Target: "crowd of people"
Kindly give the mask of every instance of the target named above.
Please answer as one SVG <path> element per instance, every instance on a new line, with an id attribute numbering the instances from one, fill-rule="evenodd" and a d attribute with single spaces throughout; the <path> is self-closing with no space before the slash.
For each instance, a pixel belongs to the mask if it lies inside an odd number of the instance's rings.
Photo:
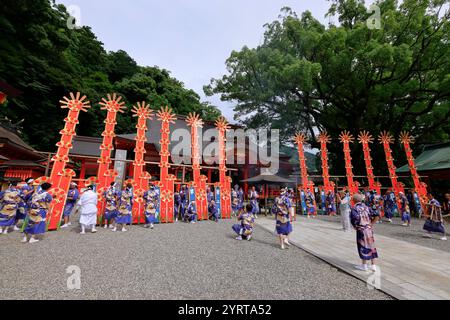
<path id="1" fill-rule="evenodd" d="M 410 192 L 406 195 L 401 191 L 397 197 L 391 188 L 382 196 L 375 190 L 367 190 L 351 195 L 345 188 L 335 194 L 329 190 L 322 198 L 321 203 L 325 213 L 331 216 L 340 214 L 344 231 L 356 230 L 358 252 L 362 262 L 357 268 L 361 270 L 376 270 L 376 261 L 378 257 L 373 234 L 373 225 L 384 220 L 392 224 L 394 214 L 399 214 L 405 227 L 410 226 L 412 211 L 427 217 L 424 225 L 425 237 L 431 237 L 432 233 L 439 233 L 441 240 L 447 240 L 444 225 L 444 217 L 450 213 L 450 194 L 445 194 L 446 199 L 443 205 L 429 193 L 427 205 L 423 209 L 418 201 L 414 201 L 417 196 Z M 22 242 L 34 243 L 39 241 L 39 236 L 46 232 L 47 215 L 53 198 L 49 191 L 52 186 L 47 182 L 39 183 L 30 178 L 22 183 L 12 182 L 8 188 L 0 193 L 0 234 L 5 235 L 12 231 L 23 232 Z M 81 195 L 76 183 L 72 183 L 68 192 L 62 218 L 62 229 L 71 226 L 71 216 L 78 210 L 79 214 L 80 234 L 86 234 L 86 230 L 97 233 L 98 217 L 98 196 L 95 185 L 89 185 L 83 189 Z M 107 230 L 127 232 L 126 226 L 132 224 L 132 213 L 134 197 L 133 186 L 129 183 L 118 189 L 116 182 L 111 184 L 102 195 L 105 205 L 100 224 Z M 252 240 L 255 220 L 260 212 L 260 194 L 253 185 L 247 196 L 247 202 L 243 189 L 236 185 L 231 192 L 232 216 L 238 221 L 231 228 L 237 235 L 236 240 Z M 265 212 L 275 216 L 275 230 L 282 250 L 290 246 L 289 237 L 293 230 L 292 222 L 295 218 L 295 194 L 292 189 L 281 188 L 280 194 L 275 199 L 271 208 Z M 190 189 L 184 185 L 174 193 L 174 205 L 173 220 L 196 224 L 198 217 L 196 203 L 189 195 Z M 143 203 L 146 228 L 152 229 L 159 220 L 159 210 L 160 196 L 158 188 L 150 181 L 147 191 L 143 195 Z M 317 197 L 309 189 L 301 193 L 301 205 L 306 216 L 314 218 L 318 215 Z M 219 209 L 216 203 L 215 193 L 208 186 L 206 193 L 209 220 L 218 222 L 220 218 Z M 367 265 L 371 260 L 371 268 Z"/>

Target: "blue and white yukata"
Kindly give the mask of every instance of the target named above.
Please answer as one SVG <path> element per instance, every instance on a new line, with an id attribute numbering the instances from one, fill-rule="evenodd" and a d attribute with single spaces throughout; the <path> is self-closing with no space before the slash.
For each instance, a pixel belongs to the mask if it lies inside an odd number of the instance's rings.
<path id="1" fill-rule="evenodd" d="M 187 192 L 185 188 L 181 188 L 179 195 L 180 195 L 180 204 L 181 202 L 180 209 L 180 214 L 183 219 L 185 215 L 186 214 L 186 210 L 188 206 L 189 201 L 188 200 L 188 196 Z"/>
<path id="2" fill-rule="evenodd" d="M 443 224 L 442 209 L 439 201 L 435 199 L 431 199 L 428 204 L 431 208 L 430 211 L 430 215 L 426 221 L 423 227 L 424 231 L 425 230 L 429 233 L 435 232 L 436 233 L 441 233 L 445 236 L 446 233 L 445 228 Z"/>
<path id="3" fill-rule="evenodd" d="M 187 208 L 185 212 L 184 219 L 184 221 L 189 222 L 196 222 L 197 220 L 197 216 L 196 205 L 192 203 L 190 203 Z"/>
<path id="4" fill-rule="evenodd" d="M 8 228 L 11 226 L 15 225 L 16 221 L 16 216 L 18 212 L 19 208 L 19 204 L 22 200 L 20 190 L 16 187 L 12 186 L 4 191 L 0 192 L 0 228 L 4 227 Z"/>
<path id="5" fill-rule="evenodd" d="M 132 190 L 128 189 L 126 189 L 119 192 L 118 200 L 119 202 L 117 215 L 116 222 L 118 224 L 124 225 L 129 224 L 131 225 L 132 221 L 132 214 L 133 198 L 133 194 Z"/>
<path id="6" fill-rule="evenodd" d="M 238 192 L 236 190 L 232 190 L 231 193 L 231 204 L 233 215 L 237 217 L 238 213 L 240 209 L 240 201 Z"/>
<path id="7" fill-rule="evenodd" d="M 210 219 L 217 222 L 219 221 L 219 214 L 218 209 L 216 205 L 217 204 L 214 204 L 210 203 L 208 207 L 209 219 Z"/>
<path id="8" fill-rule="evenodd" d="M 308 191 L 307 190 L 305 197 L 305 201 L 307 208 L 307 212 L 308 216 L 311 215 L 317 215 L 316 210 L 314 198 L 314 194 L 312 192 Z"/>
<path id="9" fill-rule="evenodd" d="M 146 224 L 153 224 L 158 222 L 158 220 L 156 216 L 158 203 L 158 197 L 156 192 L 153 187 L 149 189 L 151 190 L 146 191 L 143 196 L 145 205 L 144 213 L 145 215 Z"/>
<path id="10" fill-rule="evenodd" d="M 384 203 L 385 217 L 388 219 L 392 219 L 396 211 L 396 200 L 394 192 L 390 191 L 392 192 L 387 193 L 384 198 Z"/>
<path id="11" fill-rule="evenodd" d="M 239 210 L 243 210 L 244 208 L 244 192 L 242 188 L 240 188 L 238 192 L 239 204 Z"/>
<path id="12" fill-rule="evenodd" d="M 259 212 L 259 202 L 258 204 L 259 195 L 257 191 L 251 191 L 250 196 L 250 202 L 253 208 L 252 213 L 255 217 L 256 217 Z"/>
<path id="13" fill-rule="evenodd" d="M 19 206 L 17 214 L 17 220 L 24 220 L 26 217 L 29 205 L 34 189 L 33 187 L 27 184 L 25 184 L 20 190 L 20 194 L 21 200 L 19 204 Z"/>
<path id="14" fill-rule="evenodd" d="M 24 233 L 34 235 L 41 234 L 45 233 L 46 229 L 46 219 L 49 208 L 52 201 L 52 196 L 46 191 L 41 190 L 33 194 L 28 212 L 28 221 L 27 225 L 24 230 Z"/>
<path id="15" fill-rule="evenodd" d="M 381 197 L 376 193 L 371 193 L 371 195 L 369 199 L 369 209 L 371 210 L 371 214 L 376 217 L 381 217 L 381 210 L 380 201 Z"/>
<path id="16" fill-rule="evenodd" d="M 181 198 L 179 193 L 175 191 L 174 194 L 174 220 L 177 220 L 181 212 Z"/>
<path id="17" fill-rule="evenodd" d="M 252 213 L 251 212 L 249 213 L 245 212 L 240 215 L 239 214 L 238 220 L 241 222 L 232 226 L 233 231 L 239 236 L 240 236 L 245 239 L 253 234 L 254 217 Z"/>
<path id="18" fill-rule="evenodd" d="M 210 190 L 208 190 L 207 193 L 207 203 L 209 207 L 209 205 L 213 200 L 214 202 L 214 192 L 213 192 Z"/>
<path id="19" fill-rule="evenodd" d="M 326 204 L 327 214 L 331 215 L 332 214 L 336 214 L 336 210 L 335 197 L 333 193 L 331 193 L 326 196 Z"/>
<path id="20" fill-rule="evenodd" d="M 276 231 L 278 235 L 283 235 L 287 236 L 288 235 L 293 231 L 292 224 L 290 220 L 289 207 L 288 209 L 289 203 L 289 199 L 286 197 L 281 197 L 277 202 L 274 212 L 276 215 Z"/>
<path id="21" fill-rule="evenodd" d="M 375 246 L 375 242 L 373 234 L 372 223 L 372 219 L 373 217 L 368 207 L 363 203 L 358 203 L 352 208 L 350 217 L 351 223 L 356 230 L 356 236 L 358 252 L 361 259 L 366 261 L 378 258 L 377 250 Z"/>
<path id="22" fill-rule="evenodd" d="M 110 221 L 118 216 L 117 215 L 117 211 L 118 193 L 114 187 L 109 187 L 103 194 L 103 196 L 106 202 L 104 217 L 105 220 Z"/>
<path id="23" fill-rule="evenodd" d="M 77 201 L 79 197 L 79 192 L 77 188 L 72 188 L 74 189 L 69 189 L 66 202 L 63 213 L 63 217 L 70 217 L 70 216 L 72 212 L 75 207 Z"/>
<path id="24" fill-rule="evenodd" d="M 400 212 L 402 220 L 404 223 L 408 223 L 408 225 L 411 221 L 411 216 L 410 209 L 408 204 L 408 200 L 406 196 L 402 195 L 401 197 L 400 195 Z"/>

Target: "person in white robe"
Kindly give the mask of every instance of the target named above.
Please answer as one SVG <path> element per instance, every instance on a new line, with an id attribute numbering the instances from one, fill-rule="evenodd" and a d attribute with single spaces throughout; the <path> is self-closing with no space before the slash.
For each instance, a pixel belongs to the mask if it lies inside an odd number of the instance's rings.
<path id="1" fill-rule="evenodd" d="M 97 232 L 96 228 L 97 218 L 97 208 L 98 198 L 97 193 L 93 191 L 95 187 L 91 185 L 87 187 L 86 191 L 83 193 L 80 199 L 80 216 L 81 234 L 85 234 L 86 228 L 91 229 L 92 234 L 93 233 Z"/>

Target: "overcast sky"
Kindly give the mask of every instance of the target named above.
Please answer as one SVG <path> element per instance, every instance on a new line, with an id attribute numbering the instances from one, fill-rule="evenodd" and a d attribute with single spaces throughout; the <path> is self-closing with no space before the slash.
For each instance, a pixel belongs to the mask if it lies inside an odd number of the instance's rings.
<path id="1" fill-rule="evenodd" d="M 327 24 L 329 19 L 324 17 L 330 4 L 327 0 L 153 0 L 57 0 L 57 3 L 64 3 L 67 7 L 74 6 L 79 7 L 81 24 L 90 26 L 100 41 L 104 43 L 106 50 L 110 51 L 125 50 L 141 65 L 156 66 L 167 69 L 188 88 L 194 89 L 205 100 L 219 106 L 223 113 L 231 121 L 233 117 L 232 105 L 220 101 L 218 97 L 205 97 L 202 89 L 213 77 L 218 78 L 225 73 L 225 61 L 233 50 L 240 50 L 244 45 L 255 47 L 262 41 L 264 29 L 263 25 L 276 19 L 282 7 L 286 6 L 290 7 L 299 14 L 306 10 L 310 10 L 316 18 Z"/>

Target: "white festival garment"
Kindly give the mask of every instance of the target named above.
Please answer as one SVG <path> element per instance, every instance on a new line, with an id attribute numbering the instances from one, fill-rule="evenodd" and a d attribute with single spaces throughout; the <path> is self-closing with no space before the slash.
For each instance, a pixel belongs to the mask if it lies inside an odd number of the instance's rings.
<path id="1" fill-rule="evenodd" d="M 97 222 L 97 208 L 98 198 L 95 192 L 91 190 L 86 190 L 82 195 L 80 200 L 81 212 L 80 219 L 80 223 L 87 226 L 91 225 L 95 225 Z"/>

